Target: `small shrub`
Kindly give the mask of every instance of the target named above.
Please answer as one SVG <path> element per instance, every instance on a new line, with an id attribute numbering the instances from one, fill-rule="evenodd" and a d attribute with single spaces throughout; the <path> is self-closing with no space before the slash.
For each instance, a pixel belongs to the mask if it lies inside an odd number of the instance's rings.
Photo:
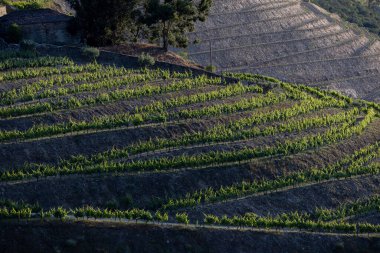
<path id="1" fill-rule="evenodd" d="M 135 114 L 133 120 L 133 125 L 137 126 L 143 123 L 144 121 L 143 116 L 140 114 Z"/>
<path id="2" fill-rule="evenodd" d="M 153 219 L 153 218 L 152 214 L 148 211 L 143 211 L 145 212 L 141 212 L 140 217 L 140 219 L 145 220 L 147 222 L 152 221 Z"/>
<path id="3" fill-rule="evenodd" d="M 48 0 L 32 0 L 16 1 L 5 0 L 1 1 L 5 4 L 10 5 L 20 10 L 35 9 L 40 9 L 48 6 L 48 4 L 52 1 Z"/>
<path id="4" fill-rule="evenodd" d="M 210 215 L 205 215 L 204 222 L 209 225 L 218 224 L 220 223 L 220 219 L 217 216 L 209 214 Z"/>
<path id="5" fill-rule="evenodd" d="M 67 210 L 66 210 L 61 207 L 59 207 L 54 209 L 53 208 L 52 213 L 54 217 L 62 220 L 66 217 L 68 213 Z"/>
<path id="6" fill-rule="evenodd" d="M 82 55 L 88 59 L 92 61 L 94 61 L 100 56 L 100 52 L 99 49 L 92 47 L 86 47 L 82 48 Z"/>
<path id="7" fill-rule="evenodd" d="M 22 34 L 22 30 L 20 26 L 18 24 L 14 23 L 8 27 L 7 36 L 9 42 L 12 43 L 19 43 L 22 39 L 23 35 Z"/>
<path id="8" fill-rule="evenodd" d="M 205 70 L 211 72 L 216 72 L 216 67 L 212 65 L 209 65 L 205 67 Z"/>
<path id="9" fill-rule="evenodd" d="M 167 222 L 169 218 L 168 213 L 162 213 L 159 211 L 158 210 L 155 214 L 154 219 L 159 222 Z"/>
<path id="10" fill-rule="evenodd" d="M 82 105 L 79 99 L 75 97 L 70 97 L 67 103 L 67 104 L 70 109 L 72 109 L 82 106 Z"/>
<path id="11" fill-rule="evenodd" d="M 31 40 L 22 40 L 20 43 L 20 49 L 21 51 L 25 51 L 36 52 L 36 44 Z"/>
<path id="12" fill-rule="evenodd" d="M 227 226 L 233 225 L 232 224 L 232 220 L 230 219 L 225 215 L 223 215 L 221 219 L 220 217 L 220 224 Z"/>
<path id="13" fill-rule="evenodd" d="M 44 220 L 47 216 L 43 209 L 41 209 L 38 213 L 39 218 L 42 220 Z"/>
<path id="14" fill-rule="evenodd" d="M 193 45 L 194 43 L 196 45 L 201 43 L 200 39 L 196 39 L 193 41 Z"/>
<path id="15" fill-rule="evenodd" d="M 153 57 L 147 53 L 142 53 L 138 58 L 138 62 L 140 65 L 145 67 L 149 66 L 153 66 L 155 64 L 155 60 L 154 57 Z"/>
<path id="16" fill-rule="evenodd" d="M 179 56 L 184 59 L 188 60 L 188 53 L 183 51 L 182 51 L 178 53 Z"/>
<path id="17" fill-rule="evenodd" d="M 103 103 L 109 102 L 111 99 L 110 95 L 107 93 L 102 93 L 98 96 L 97 100 L 98 102 Z"/>
<path id="18" fill-rule="evenodd" d="M 177 222 L 180 223 L 182 223 L 188 225 L 190 222 L 188 216 L 188 214 L 186 213 L 177 213 L 175 217 Z"/>

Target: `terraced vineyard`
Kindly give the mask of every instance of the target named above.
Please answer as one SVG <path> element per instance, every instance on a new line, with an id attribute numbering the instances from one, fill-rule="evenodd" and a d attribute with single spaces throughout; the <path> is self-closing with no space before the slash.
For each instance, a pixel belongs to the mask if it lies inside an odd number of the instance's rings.
<path id="1" fill-rule="evenodd" d="M 380 43 L 377 37 L 361 29 L 355 27 L 336 18 L 331 14 L 307 1 L 293 0 L 289 1 L 279 0 L 240 0 L 232 2 L 223 0 L 215 0 L 210 16 L 207 21 L 198 25 L 195 32 L 189 34 L 189 40 L 199 42 L 188 49 L 189 58 L 205 66 L 210 64 L 216 66 L 219 71 L 256 73 L 276 77 L 289 82 L 301 83 L 322 88 L 341 91 L 350 96 L 375 101 L 380 100 L 379 65 Z"/>
<path id="2" fill-rule="evenodd" d="M 173 239 L 172 252 L 202 252 L 206 247 L 216 252 L 225 246 L 220 241 L 233 235 L 235 242 L 241 240 L 258 241 L 229 248 L 223 248 L 223 252 L 249 251 L 265 236 L 267 242 L 273 240 L 286 245 L 287 235 L 293 239 L 308 237 L 310 245 L 300 242 L 301 247 L 318 247 L 321 252 L 328 252 L 335 247 L 349 246 L 353 238 L 369 252 L 378 250 L 375 243 L 380 231 L 380 176 L 380 108 L 378 104 L 349 98 L 339 94 L 284 82 L 266 76 L 228 73 L 223 76 L 197 75 L 190 72 L 172 72 L 160 69 L 128 69 L 94 63 L 80 64 L 66 57 L 32 56 L 27 54 L 3 52 L 1 56 L 0 130 L 0 192 L 1 248 L 8 248 L 12 252 L 32 250 L 38 245 L 38 251 L 82 252 L 112 244 L 117 249 L 141 252 L 164 247 Z M 276 250 L 277 244 L 260 245 L 266 250 Z"/>

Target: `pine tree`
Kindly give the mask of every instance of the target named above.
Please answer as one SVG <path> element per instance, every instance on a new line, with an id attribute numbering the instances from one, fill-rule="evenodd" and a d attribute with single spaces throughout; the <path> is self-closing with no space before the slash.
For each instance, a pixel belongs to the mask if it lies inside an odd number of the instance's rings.
<path id="1" fill-rule="evenodd" d="M 150 28 L 151 34 L 151 39 L 154 40 L 161 39 L 162 41 L 164 50 L 167 51 L 169 46 L 170 45 L 178 47 L 187 47 L 188 41 L 186 33 L 194 30 L 196 21 L 205 21 L 212 3 L 212 0 L 201 0 L 198 4 L 191 0 L 166 0 L 162 1 L 158 0 L 148 0 L 145 4 L 145 19 L 142 21 Z"/>

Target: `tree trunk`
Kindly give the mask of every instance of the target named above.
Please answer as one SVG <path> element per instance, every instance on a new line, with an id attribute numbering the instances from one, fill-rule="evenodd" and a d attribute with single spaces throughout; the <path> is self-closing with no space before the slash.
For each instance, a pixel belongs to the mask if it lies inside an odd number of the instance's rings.
<path id="1" fill-rule="evenodd" d="M 169 29 L 168 29 L 166 24 L 164 22 L 162 34 L 163 44 L 163 48 L 165 52 L 168 52 L 169 42 L 168 44 L 169 33 Z"/>
<path id="2" fill-rule="evenodd" d="M 167 40 L 168 37 L 167 36 L 163 36 L 163 48 L 165 52 L 168 52 L 168 38 Z"/>

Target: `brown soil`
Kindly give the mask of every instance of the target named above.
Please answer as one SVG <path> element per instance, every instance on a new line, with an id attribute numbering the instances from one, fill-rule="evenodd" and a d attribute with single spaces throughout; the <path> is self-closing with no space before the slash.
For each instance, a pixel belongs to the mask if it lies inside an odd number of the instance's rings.
<path id="1" fill-rule="evenodd" d="M 174 227 L 163 227 L 151 225 L 127 225 L 111 223 L 79 222 L 47 222 L 43 223 L 38 222 L 2 223 L 0 229 L 0 253 L 12 253 L 17 252 L 21 253 L 48 252 L 77 253 L 87 252 L 102 253 L 117 253 L 121 252 L 136 253 L 175 253 L 179 252 L 196 253 L 238 253 L 275 253 L 279 252 L 300 253 L 310 253 L 314 252 L 325 253 L 374 253 L 380 250 L 380 238 L 371 238 L 340 235 L 314 234 L 297 232 L 291 233 L 278 232 L 226 230 L 220 229 Z"/>
<path id="2" fill-rule="evenodd" d="M 276 192 L 265 195 L 258 195 L 226 202 L 221 202 L 197 207 L 194 209 L 189 208 L 187 211 L 193 219 L 203 220 L 203 213 L 221 215 L 225 214 L 229 216 L 238 215 L 243 215 L 244 213 L 251 212 L 261 215 L 275 215 L 290 212 L 297 211 L 301 213 L 306 212 L 310 213 L 314 212 L 316 207 L 335 208 L 341 204 L 349 201 L 353 201 L 360 198 L 365 198 L 371 195 L 380 193 L 379 185 L 380 181 L 380 176 L 371 176 L 366 177 L 328 182 L 288 190 L 281 192 Z"/>
<path id="3" fill-rule="evenodd" d="M 135 44 L 131 43 L 122 45 L 105 47 L 101 48 L 101 50 L 109 51 L 133 56 L 140 56 L 142 53 L 146 53 L 154 57 L 158 61 L 160 61 L 188 67 L 201 68 L 201 66 L 189 60 L 185 59 L 178 55 L 172 52 L 165 52 L 162 48 L 157 46 L 153 44 L 141 43 Z"/>
<path id="4" fill-rule="evenodd" d="M 368 223 L 376 225 L 380 225 L 380 213 L 377 209 L 376 211 L 374 211 L 356 216 L 349 219 L 348 218 L 348 222 L 353 223 Z"/>
<path id="5" fill-rule="evenodd" d="M 334 162 L 355 151 L 378 140 L 377 136 L 380 129 L 377 124 L 372 124 L 364 134 L 336 144 L 286 157 L 274 157 L 262 159 L 257 159 L 246 165 L 222 166 L 207 169 L 179 171 L 162 173 L 130 174 L 73 175 L 69 176 L 44 178 L 38 181 L 34 180 L 14 184 L 0 183 L 0 198 L 18 200 L 22 199 L 28 202 L 39 202 L 44 208 L 60 205 L 67 207 L 74 207 L 89 204 L 96 206 L 105 206 L 110 200 L 114 200 L 124 207 L 122 198 L 128 195 L 133 199 L 133 204 L 139 207 L 155 208 L 165 198 L 181 197 L 187 193 L 210 187 L 218 188 L 222 185 L 229 185 L 247 180 L 251 181 L 262 178 L 271 178 L 291 172 L 309 169 L 313 167 L 321 167 Z M 82 149 L 90 148 L 92 138 L 82 140 L 84 145 L 75 144 L 69 144 L 60 140 L 63 145 L 57 153 L 69 150 L 75 152 L 77 148 Z M 124 135 L 114 135 L 113 144 L 125 141 Z M 53 143 L 46 148 L 51 155 L 54 146 L 57 150 L 57 145 Z M 125 136 L 134 137 L 133 131 Z M 171 133 L 178 131 L 178 129 L 171 128 Z M 32 147 L 23 146 L 27 150 Z M 153 131 L 163 131 L 158 128 Z M 330 201 L 327 196 L 325 201 Z M 246 209 L 242 208 L 241 213 Z M 281 201 L 277 204 L 281 205 Z"/>
<path id="6" fill-rule="evenodd" d="M 95 133 L 68 134 L 45 139 L 31 140 L 19 143 L 0 144 L 0 160 L 2 163 L 0 170 L 10 166 L 15 167 L 21 166 L 25 162 L 55 162 L 61 159 L 65 159 L 72 155 L 79 154 L 89 155 L 95 152 L 101 152 L 113 147 L 123 147 L 137 141 L 141 141 L 156 137 L 174 137 L 187 132 L 198 131 L 203 130 L 215 125 L 231 121 L 246 116 L 248 112 L 243 112 L 221 116 L 211 117 L 200 121 L 196 120 L 190 120 L 180 124 L 160 124 L 160 126 L 155 126 L 141 127 L 137 129 L 109 129 Z M 0 121 L 0 126 L 22 129 L 28 128 L 37 122 L 51 123 L 62 122 L 80 117 L 81 118 L 91 119 L 93 115 L 97 115 L 101 113 L 113 114 L 117 112 L 121 113 L 129 109 L 134 109 L 134 104 L 130 101 L 120 102 L 120 103 L 97 107 L 90 109 L 83 109 L 57 114 L 52 114 L 40 117 L 32 117 L 22 118 L 15 120 Z M 153 102 L 146 98 L 132 101 L 138 105 Z M 200 104 L 204 106 L 217 103 L 223 103 L 223 101 L 208 101 Z M 275 107 L 267 106 L 253 111 L 267 111 Z M 288 101 L 277 106 L 289 106 L 293 103 Z M 238 99 L 238 97 L 234 97 L 228 100 L 231 102 Z M 195 105 L 191 105 L 182 109 L 192 107 Z M 11 158 L 16 155 L 17 159 Z M 159 95 L 155 97 L 159 100 Z"/>
<path id="7" fill-rule="evenodd" d="M 137 106 L 143 106 L 175 97 L 181 96 L 185 95 L 183 91 L 175 91 L 177 92 L 172 92 L 137 98 L 133 98 L 125 100 L 85 107 L 74 109 L 64 109 L 51 112 L 15 117 L 8 119 L 0 119 L 0 130 L 11 130 L 15 129 L 22 130 L 26 130 L 37 124 L 46 124 L 48 125 L 62 123 L 66 123 L 71 120 L 76 121 L 90 121 L 95 117 L 109 116 L 126 113 L 133 113 Z M 213 86 L 205 86 L 207 87 L 198 88 L 186 91 L 186 96 L 201 92 L 209 92 L 217 89 Z"/>

